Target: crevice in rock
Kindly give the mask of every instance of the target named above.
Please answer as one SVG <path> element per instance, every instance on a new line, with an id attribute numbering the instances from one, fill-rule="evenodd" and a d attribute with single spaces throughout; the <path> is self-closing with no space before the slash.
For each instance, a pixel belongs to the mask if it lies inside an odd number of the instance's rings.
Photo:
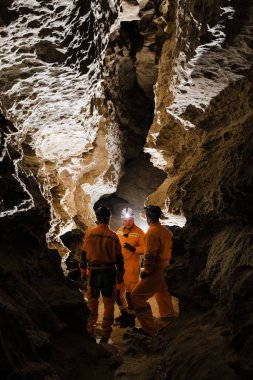
<path id="1" fill-rule="evenodd" d="M 3 26 L 8 26 L 11 22 L 17 18 L 18 18 L 18 12 L 12 9 L 10 9 L 12 4 L 14 0 L 2 0 L 1 3 L 1 8 L 0 23 L 0 27 Z"/>
<path id="2" fill-rule="evenodd" d="M 146 34 L 149 34 L 149 39 L 155 39 L 155 33 L 152 29 L 152 17 L 149 23 L 151 30 L 147 30 L 149 25 L 145 24 L 145 32 L 144 34 L 144 23 L 142 21 L 122 21 L 119 33 L 116 39 L 112 41 L 107 51 L 107 70 L 105 78 L 106 94 L 114 102 L 119 120 L 119 125 L 123 135 L 123 155 L 125 160 L 123 170 L 123 175 L 120 180 L 117 191 L 109 196 L 105 196 L 98 201 L 94 207 L 96 208 L 101 205 L 109 207 L 113 211 L 112 228 L 117 228 L 121 225 L 120 216 L 121 209 L 127 206 L 133 207 L 136 211 L 136 224 L 147 227 L 140 217 L 139 213 L 143 206 L 147 196 L 151 193 L 163 182 L 166 177 L 164 172 L 156 168 L 151 164 L 149 154 L 143 152 L 143 148 L 146 141 L 147 134 L 151 125 L 154 114 L 154 92 L 153 87 L 156 80 L 157 68 L 154 66 L 157 59 L 157 53 L 149 46 L 145 48 Z M 142 76 L 147 64 L 148 69 L 151 74 L 147 76 Z M 149 54 L 141 53 L 143 49 L 148 49 Z M 114 76 L 114 82 L 110 79 Z M 114 59 L 115 63 L 111 65 Z"/>

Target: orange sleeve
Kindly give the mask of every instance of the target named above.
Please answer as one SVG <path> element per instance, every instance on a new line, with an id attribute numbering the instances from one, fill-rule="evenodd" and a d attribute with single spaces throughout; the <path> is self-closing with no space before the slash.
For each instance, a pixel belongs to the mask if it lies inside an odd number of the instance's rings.
<path id="1" fill-rule="evenodd" d="M 157 258 L 159 250 L 160 245 L 160 241 L 159 237 L 155 234 L 146 234 L 145 248 L 144 263 L 144 271 L 147 273 L 151 273 L 156 266 Z"/>
<path id="2" fill-rule="evenodd" d="M 139 236 L 138 245 L 136 247 L 135 253 L 139 255 L 143 255 L 144 253 L 144 233 L 142 230 Z"/>
<path id="3" fill-rule="evenodd" d="M 122 251 L 119 239 L 118 238 L 117 236 L 116 241 L 116 266 L 118 271 L 123 272 L 124 272 L 124 261 L 122 253 Z"/>

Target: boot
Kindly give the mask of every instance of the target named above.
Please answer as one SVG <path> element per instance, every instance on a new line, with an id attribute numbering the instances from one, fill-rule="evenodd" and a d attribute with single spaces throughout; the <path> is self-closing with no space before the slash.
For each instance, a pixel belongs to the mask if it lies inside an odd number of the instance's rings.
<path id="1" fill-rule="evenodd" d="M 135 315 L 133 314 L 128 314 L 128 326 L 130 327 L 134 327 L 135 325 Z"/>
<path id="2" fill-rule="evenodd" d="M 103 343 L 107 344 L 109 340 L 109 338 L 104 336 L 102 336 L 99 342 L 100 344 Z"/>
<path id="3" fill-rule="evenodd" d="M 151 335 L 144 330 L 143 328 L 139 327 L 133 327 L 132 331 L 135 333 L 143 335 L 148 337 L 152 337 L 152 335 Z"/>
<path id="4" fill-rule="evenodd" d="M 115 320 L 114 320 L 116 324 L 120 324 L 122 322 L 127 318 L 128 314 L 126 310 L 122 310 L 120 316 L 116 317 Z"/>
<path id="5" fill-rule="evenodd" d="M 133 327 L 135 326 L 135 315 L 131 314 L 127 314 L 126 318 L 120 322 L 120 328 Z"/>

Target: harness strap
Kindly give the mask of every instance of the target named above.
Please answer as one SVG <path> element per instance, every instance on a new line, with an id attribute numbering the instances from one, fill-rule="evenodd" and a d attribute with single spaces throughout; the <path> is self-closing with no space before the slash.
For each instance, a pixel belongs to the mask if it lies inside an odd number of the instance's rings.
<path id="1" fill-rule="evenodd" d="M 115 268 L 115 264 L 111 263 L 88 263 L 88 267 L 92 269 L 108 269 Z"/>

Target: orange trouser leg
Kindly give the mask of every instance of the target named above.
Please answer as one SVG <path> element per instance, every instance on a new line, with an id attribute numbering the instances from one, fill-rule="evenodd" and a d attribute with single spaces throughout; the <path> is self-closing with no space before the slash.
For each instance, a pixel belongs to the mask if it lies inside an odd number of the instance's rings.
<path id="1" fill-rule="evenodd" d="M 136 285 L 131 294 L 131 300 L 138 320 L 142 328 L 151 336 L 155 335 L 155 327 L 151 308 L 147 300 L 155 294 L 156 290 L 153 289 L 153 281 L 150 274 L 150 277 L 146 278 L 147 279 L 142 280 Z"/>
<path id="2" fill-rule="evenodd" d="M 133 272 L 132 267 L 128 267 L 128 271 L 127 269 L 124 276 L 124 281 L 122 284 L 118 284 L 117 287 L 117 295 L 116 300 L 117 304 L 119 307 L 120 311 L 125 310 L 129 312 L 134 315 L 134 311 L 131 300 L 131 293 L 134 288 L 138 282 L 139 278 L 139 273 L 137 267 L 137 275 Z"/>
<path id="3" fill-rule="evenodd" d="M 175 314 L 171 300 L 171 296 L 168 291 L 164 278 L 163 268 L 157 268 L 145 279 L 140 281 L 136 286 L 132 292 L 131 295 L 132 302 L 136 313 L 137 318 L 141 325 L 144 330 L 151 335 L 155 335 L 155 329 L 153 317 L 151 309 L 149 303 L 146 301 L 150 298 L 155 295 L 159 308 L 162 317 L 174 316 Z"/>
<path id="4" fill-rule="evenodd" d="M 137 284 L 137 282 L 130 282 L 126 287 L 126 292 L 125 294 L 128 306 L 128 310 L 129 314 L 131 314 L 135 315 L 135 311 L 132 302 L 131 294 L 133 290 Z"/>
<path id="5" fill-rule="evenodd" d="M 103 296 L 104 310 L 104 312 L 102 324 L 102 328 L 103 336 L 107 337 L 108 338 L 110 337 L 112 330 L 112 326 L 114 319 L 114 307 L 116 296 L 116 292 L 114 288 L 113 292 L 112 297 L 107 297 Z"/>
<path id="6" fill-rule="evenodd" d="M 161 284 L 161 287 L 159 291 L 155 294 L 155 298 L 157 302 L 161 318 L 174 317 L 175 315 L 175 313 L 172 302 L 172 298 L 168 290 L 167 285 L 165 282 L 165 280 L 163 280 L 163 284 Z"/>
<path id="7" fill-rule="evenodd" d="M 87 322 L 87 330 L 89 334 L 93 335 L 95 327 L 98 317 L 98 306 L 99 302 L 98 299 L 94 298 L 92 298 L 91 289 L 91 288 L 88 284 L 87 291 L 87 297 L 88 301 L 87 302 L 87 306 L 89 310 L 89 314 Z"/>
<path id="8" fill-rule="evenodd" d="M 131 298 L 131 293 L 137 284 L 139 280 L 139 273 L 140 269 L 139 262 L 139 257 L 138 260 L 128 260 L 125 264 L 125 273 L 124 277 L 125 291 L 125 296 L 127 301 L 129 314 L 135 314 L 135 313 Z"/>
<path id="9" fill-rule="evenodd" d="M 125 295 L 126 289 L 125 284 L 123 281 L 121 284 L 117 284 L 117 291 L 116 302 L 119 307 L 120 311 L 127 310 L 128 305 L 127 304 L 126 296 Z"/>

